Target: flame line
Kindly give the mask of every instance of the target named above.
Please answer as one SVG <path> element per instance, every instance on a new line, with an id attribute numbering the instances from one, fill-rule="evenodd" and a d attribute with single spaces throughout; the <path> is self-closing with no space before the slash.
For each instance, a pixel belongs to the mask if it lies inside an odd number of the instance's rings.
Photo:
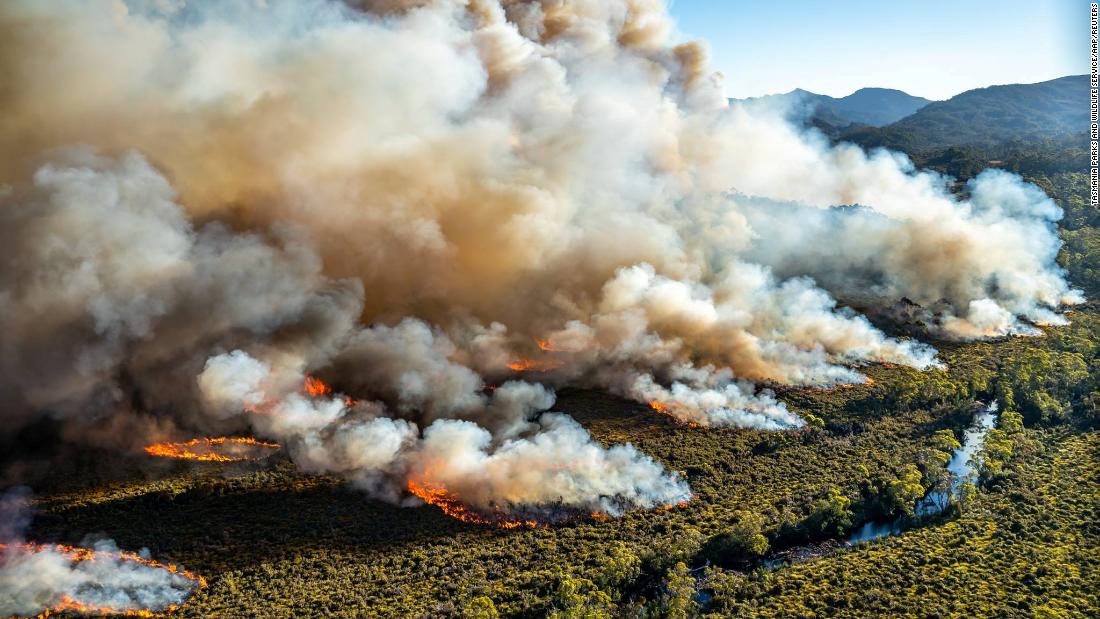
<path id="1" fill-rule="evenodd" d="M 202 437 L 183 442 L 168 442 L 156 443 L 145 447 L 144 450 L 149 456 L 186 460 L 209 462 L 239 462 L 260 459 L 263 455 L 253 457 L 237 456 L 229 456 L 217 453 L 200 453 L 193 448 L 202 446 L 211 447 L 225 444 L 238 445 L 245 445 L 269 449 L 279 449 L 280 445 L 245 437 L 217 437 L 211 438 Z"/>
<path id="2" fill-rule="evenodd" d="M 152 617 L 177 610 L 196 593 L 208 585 L 204 577 L 184 569 L 174 564 L 147 559 L 135 553 L 124 551 L 99 551 L 91 549 L 60 544 L 47 544 L 25 543 L 13 546 L 19 551 L 27 553 L 36 553 L 51 550 L 67 556 L 72 563 L 109 559 L 113 560 L 134 562 L 147 567 L 165 570 L 189 581 L 193 584 L 185 599 L 177 604 L 170 604 L 159 610 L 139 609 L 126 609 L 107 606 L 96 606 L 83 603 L 67 595 L 62 595 L 58 603 L 36 615 L 36 619 L 44 619 L 56 613 L 73 612 L 85 614 L 126 616 L 131 617 Z M 9 553 L 9 544 L 0 543 L 0 553 Z"/>

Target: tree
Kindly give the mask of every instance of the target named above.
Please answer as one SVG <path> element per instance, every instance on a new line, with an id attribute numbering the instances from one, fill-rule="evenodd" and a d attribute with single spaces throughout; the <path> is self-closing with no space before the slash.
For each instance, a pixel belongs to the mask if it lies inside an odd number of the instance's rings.
<path id="1" fill-rule="evenodd" d="M 499 614 L 492 600 L 485 596 L 479 596 L 471 599 L 466 606 L 463 612 L 463 616 L 472 619 L 498 619 Z"/>
<path id="2" fill-rule="evenodd" d="M 948 461 L 950 458 L 950 454 L 961 446 L 955 435 L 951 430 L 944 429 L 938 431 L 933 434 L 932 439 L 933 448 L 939 452 L 948 454 Z"/>
<path id="3" fill-rule="evenodd" d="M 641 559 L 625 545 L 621 543 L 614 543 L 607 548 L 607 556 L 601 566 L 598 581 L 602 588 L 615 591 L 638 577 L 641 572 Z"/>
<path id="4" fill-rule="evenodd" d="M 1005 410 L 1000 416 L 998 425 L 1002 431 L 1010 435 L 1015 435 L 1020 433 L 1024 430 L 1023 416 L 1018 412 L 1010 410 Z"/>
<path id="5" fill-rule="evenodd" d="M 699 608 L 694 599 L 696 589 L 695 580 L 691 575 L 685 563 L 679 561 L 667 574 L 665 584 L 666 593 L 663 598 L 663 616 L 669 619 L 688 619 L 698 615 Z"/>
<path id="6" fill-rule="evenodd" d="M 980 474 L 987 479 L 1001 475 L 1005 467 L 1014 454 L 1016 446 L 1023 440 L 1023 432 L 1024 428 L 1023 417 L 1020 413 L 1010 410 L 1006 410 L 1000 415 L 998 427 L 991 429 L 984 438 L 981 454 L 977 457 Z"/>
<path id="7" fill-rule="evenodd" d="M 811 508 L 811 513 L 806 522 L 807 529 L 812 534 L 835 535 L 843 535 L 852 525 L 852 515 L 850 509 L 851 500 L 842 493 L 840 489 L 834 487 L 829 489 L 828 493 L 814 502 Z"/>
<path id="8" fill-rule="evenodd" d="M 713 562 L 726 565 L 739 561 L 743 561 L 763 555 L 769 548 L 769 541 L 762 533 L 764 522 L 763 516 L 754 512 L 743 510 L 739 510 L 734 513 L 733 524 L 709 540 L 704 547 L 703 551 L 707 558 Z"/>
<path id="9" fill-rule="evenodd" d="M 605 592 L 597 588 L 592 581 L 581 578 L 563 577 L 560 582 L 554 597 L 554 610 L 547 616 L 552 619 L 611 619 L 613 607 L 611 597 Z"/>
<path id="10" fill-rule="evenodd" d="M 1089 366 L 1082 354 L 1077 352 L 1051 351 L 1035 348 L 1013 357 L 1003 366 L 1002 377 L 997 386 L 998 397 L 1006 410 L 1018 410 L 1031 420 L 1047 422 L 1064 420 L 1070 410 L 1069 401 L 1089 385 Z"/>
<path id="11" fill-rule="evenodd" d="M 987 479 L 1001 475 L 1014 450 L 1014 442 L 1011 435 L 999 428 L 993 428 L 987 434 L 984 440 L 982 451 L 979 457 L 979 469 L 982 476 Z"/>
<path id="12" fill-rule="evenodd" d="M 931 490 L 948 496 L 953 485 L 952 475 L 948 468 L 953 452 L 961 446 L 954 433 L 950 430 L 945 429 L 935 432 L 931 438 L 932 448 L 925 452 L 921 465 L 924 470 L 924 478 Z"/>
<path id="13" fill-rule="evenodd" d="M 679 561 L 689 561 L 699 553 L 705 540 L 704 536 L 697 528 L 690 526 L 685 526 L 678 534 L 658 539 L 651 544 L 643 558 L 643 571 L 652 574 L 662 573 Z"/>
<path id="14" fill-rule="evenodd" d="M 915 465 L 909 463 L 900 477 L 890 482 L 887 489 L 887 494 L 893 509 L 902 511 L 911 518 L 914 514 L 916 501 L 925 495 L 925 489 L 921 482 L 923 478 L 921 473 Z"/>
<path id="15" fill-rule="evenodd" d="M 962 482 L 959 486 L 954 496 L 954 505 L 960 514 L 964 513 L 977 496 L 978 489 L 974 484 L 967 482 Z"/>

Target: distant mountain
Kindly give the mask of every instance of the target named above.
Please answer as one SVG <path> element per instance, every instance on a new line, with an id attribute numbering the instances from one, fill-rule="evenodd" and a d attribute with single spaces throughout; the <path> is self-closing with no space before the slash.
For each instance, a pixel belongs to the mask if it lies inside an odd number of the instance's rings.
<path id="1" fill-rule="evenodd" d="M 1065 77 L 1034 84 L 1018 84 L 995 86 L 967 91 L 945 101 L 931 103 L 907 117 L 881 128 L 851 127 L 839 134 L 839 138 L 866 146 L 884 146 L 909 152 L 931 150 L 955 146 L 973 146 L 986 147 L 1060 138 L 1085 131 L 1089 122 L 1088 98 L 1089 86 L 1088 75 Z"/>
<path id="2" fill-rule="evenodd" d="M 741 102 L 749 106 L 782 106 L 792 116 L 808 120 L 814 124 L 832 129 L 843 129 L 854 124 L 881 127 L 906 117 L 929 104 L 930 100 L 910 95 L 900 90 L 880 88 L 863 88 L 845 97 L 836 98 L 799 89 L 787 93 L 746 99 L 731 99 L 731 102 Z"/>

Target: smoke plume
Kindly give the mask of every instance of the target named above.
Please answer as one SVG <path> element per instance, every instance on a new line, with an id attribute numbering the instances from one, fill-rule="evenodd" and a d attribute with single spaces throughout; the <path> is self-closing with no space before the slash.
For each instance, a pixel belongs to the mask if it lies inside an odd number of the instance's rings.
<path id="1" fill-rule="evenodd" d="M 386 343 L 371 352 L 366 345 L 357 350 L 362 366 L 399 373 L 391 405 L 382 401 L 358 402 L 340 396 L 303 394 L 293 386 L 301 383 L 298 365 L 282 360 L 282 367 L 274 367 L 240 350 L 210 358 L 198 381 L 210 411 L 251 411 L 252 424 L 263 434 L 276 437 L 289 448 L 292 459 L 307 471 L 340 473 L 376 495 L 397 500 L 408 485 L 441 486 L 470 506 L 486 511 L 555 506 L 617 514 L 628 508 L 672 504 L 690 499 L 688 485 L 628 444 L 605 449 L 569 416 L 542 412 L 551 407 L 555 398 L 544 386 L 520 382 L 507 382 L 485 395 L 475 374 L 436 355 L 407 356 L 418 351 L 394 346 L 393 338 L 409 341 L 434 338 L 425 324 L 407 319 L 395 328 L 365 329 L 355 340 Z M 435 352 L 449 347 L 446 340 L 426 347 Z M 387 384 L 381 372 L 370 384 Z M 416 423 L 425 425 L 421 436 Z M 434 381 L 440 388 L 427 389 Z"/>
<path id="2" fill-rule="evenodd" d="M 23 529 L 30 521 L 29 490 L 15 488 L 0 498 L 0 616 L 33 616 L 43 612 L 75 611 L 121 613 L 129 611 L 158 611 L 174 608 L 187 599 L 202 580 L 175 567 L 156 563 L 140 555 L 122 552 L 109 540 L 99 541 L 91 548 L 28 544 L 21 539 Z"/>
<path id="3" fill-rule="evenodd" d="M 683 43 L 659 0 L 273 0 L 231 3 L 138 0 L 12 0 L 0 6 L 0 107 L 0 253 L 0 389 L 9 428 L 46 414 L 76 425 L 147 416 L 172 420 L 179 432 L 252 430 L 285 443 L 302 469 L 340 473 L 379 496 L 401 501 L 408 483 L 440 485 L 479 509 L 554 504 L 612 512 L 682 500 L 689 493 L 684 482 L 629 446 L 601 447 L 577 423 L 551 411 L 556 385 L 602 387 L 697 425 L 780 429 L 802 425 L 767 385 L 825 386 L 863 381 L 860 365 L 884 361 L 925 369 L 937 363 L 930 345 L 886 335 L 837 299 L 863 307 L 886 307 L 906 298 L 921 305 L 935 336 L 971 338 L 1020 333 L 1061 321 L 1059 306 L 1081 301 L 1056 264 L 1058 207 L 1039 190 L 1004 172 L 984 172 L 956 196 L 943 176 L 916 170 L 903 155 L 831 144 L 765 110 L 728 106 L 701 43 Z M 321 373 L 348 398 L 299 393 L 306 372 Z"/>

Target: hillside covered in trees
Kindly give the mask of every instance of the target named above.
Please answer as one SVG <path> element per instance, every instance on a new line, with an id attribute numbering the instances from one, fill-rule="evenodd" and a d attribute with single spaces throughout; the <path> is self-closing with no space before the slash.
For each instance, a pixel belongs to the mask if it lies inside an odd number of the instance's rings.
<path id="1" fill-rule="evenodd" d="M 930 103 L 909 116 L 882 127 L 854 127 L 839 133 L 839 137 L 868 147 L 881 146 L 912 153 L 951 147 L 1000 147 L 1007 144 L 1018 147 L 1047 140 L 1058 140 L 1081 133 L 1086 129 L 1089 121 L 1087 105 L 1081 103 L 1088 101 L 1088 75 L 1069 76 L 1034 84 L 1018 84 L 994 86 L 967 91 L 944 101 Z"/>

